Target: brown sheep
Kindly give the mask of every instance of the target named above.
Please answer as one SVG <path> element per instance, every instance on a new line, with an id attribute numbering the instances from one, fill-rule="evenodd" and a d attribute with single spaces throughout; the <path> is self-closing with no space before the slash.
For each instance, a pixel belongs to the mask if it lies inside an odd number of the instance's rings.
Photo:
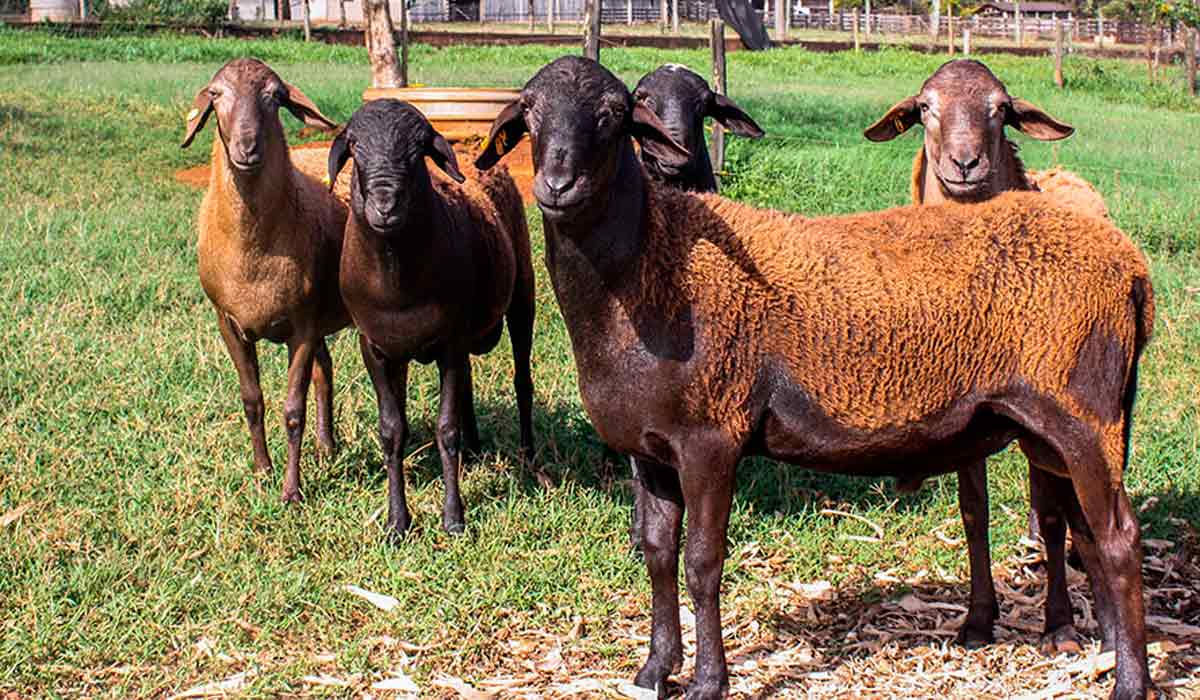
<path id="1" fill-rule="evenodd" d="M 533 190 L 544 218 L 547 268 L 571 338 L 583 404 L 601 440 L 638 460 L 644 527 L 643 547 L 654 594 L 650 656 L 635 680 L 643 688 L 659 688 L 682 661 L 677 576 L 680 530 L 687 511 L 686 580 L 696 608 L 697 668 L 687 697 L 719 698 L 729 690 L 718 601 L 736 467 L 743 456 L 761 455 L 822 470 L 868 475 L 946 473 L 995 453 L 1017 438 L 1031 459 L 1047 502 L 1072 527 L 1091 576 L 1101 626 L 1117 655 L 1115 698 L 1143 698 L 1151 686 L 1146 659 L 1139 525 L 1123 486 L 1138 360 L 1153 325 L 1152 290 L 1145 261 L 1130 240 L 1110 224 L 1054 205 L 1048 198 L 1012 192 L 975 206 L 910 207 L 869 214 L 814 219 L 753 208 L 712 195 L 691 194 L 649 182 L 631 143 L 635 136 L 661 160 L 685 163 L 687 154 L 617 78 L 595 62 L 568 55 L 542 68 L 498 117 L 477 166 L 487 169 L 529 133 L 536 167 Z"/>
<path id="2" fill-rule="evenodd" d="M 924 126 L 924 141 L 914 158 L 911 177 L 911 192 L 913 204 L 931 204 L 949 201 L 965 203 L 982 201 L 1006 191 L 1042 191 L 1062 205 L 1107 219 L 1107 207 L 1092 185 L 1066 170 L 1028 171 L 1017 154 L 1017 145 L 1006 138 L 1005 126 L 1011 126 L 1034 138 L 1049 141 L 1068 137 L 1074 130 L 1028 102 L 1008 95 L 1007 88 L 982 62 L 962 58 L 944 64 L 925 81 L 919 93 L 896 104 L 863 134 L 872 141 L 889 141 L 918 123 Z M 989 565 L 986 467 L 981 460 L 959 471 L 959 495 L 971 560 L 971 612 L 957 639 L 967 647 L 976 647 L 993 641 L 993 625 L 999 611 Z M 1045 541 L 1050 590 L 1046 600 L 1044 647 L 1047 652 L 1080 650 L 1065 584 L 1064 542 L 1065 532 L 1060 521 L 1043 528 L 1035 506 L 1029 517 L 1029 536 Z M 915 490 L 922 484 L 919 475 L 898 485 L 903 490 Z M 1041 497 L 1031 475 L 1031 501 L 1040 503 Z"/>
<path id="3" fill-rule="evenodd" d="M 442 523 L 446 532 L 461 533 L 466 526 L 457 478 L 464 452 L 478 450 L 469 355 L 486 353 L 497 345 L 506 319 L 512 344 L 522 452 L 532 457 L 532 385 L 530 363 L 534 317 L 534 282 L 528 233 L 521 196 L 507 170 L 484 174 L 465 183 L 450 145 L 412 105 L 393 99 L 374 100 L 358 110 L 330 147 L 328 162 L 329 182 L 336 182 L 340 171 L 353 155 L 350 192 L 352 213 L 345 225 L 345 242 L 340 268 L 340 288 L 347 308 L 359 330 L 362 357 L 377 393 L 380 418 L 380 438 L 388 474 L 388 537 L 394 541 L 406 532 L 411 522 L 404 491 L 403 459 L 408 430 L 405 401 L 408 362 L 438 362 L 441 403 L 436 438 L 442 463 L 445 494 Z M 450 177 L 431 177 L 426 157 Z"/>
<path id="4" fill-rule="evenodd" d="M 213 139 L 210 183 L 199 210 L 198 272 L 203 289 L 215 307 L 220 332 L 236 368 L 257 469 L 263 476 L 273 470 L 266 446 L 256 344 L 260 338 L 287 345 L 289 354 L 288 393 L 283 409 L 288 438 L 288 459 L 282 493 L 285 503 L 301 500 L 299 462 L 306 415 L 306 399 L 310 380 L 317 385 L 317 442 L 326 451 L 334 450 L 332 362 L 324 338 L 350 323 L 337 291 L 337 269 L 347 209 L 317 181 L 294 170 L 277 109 L 282 105 L 309 125 L 330 129 L 334 126 L 300 90 L 280 79 L 266 64 L 254 59 L 236 59 L 226 64 L 196 95 L 182 146 L 187 148 L 212 114 L 216 114 L 218 137 Z"/>

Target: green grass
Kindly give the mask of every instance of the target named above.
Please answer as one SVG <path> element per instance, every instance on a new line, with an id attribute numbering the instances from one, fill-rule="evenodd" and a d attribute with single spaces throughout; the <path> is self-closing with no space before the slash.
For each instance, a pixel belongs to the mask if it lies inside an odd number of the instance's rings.
<path id="1" fill-rule="evenodd" d="M 580 406 L 567 338 L 540 261 L 534 377 L 538 462 L 562 483 L 547 493 L 511 460 L 517 441 L 507 342 L 475 364 L 477 403 L 486 451 L 463 476 L 469 534 L 454 540 L 439 532 L 440 470 L 431 442 L 438 381 L 430 367 L 413 371 L 409 402 L 413 430 L 407 482 L 417 530 L 397 549 L 381 543 L 384 497 L 373 394 L 349 332 L 336 339 L 338 456 L 318 462 L 308 439 L 303 471 L 307 503 L 290 509 L 277 504 L 278 477 L 256 491 L 235 377 L 196 275 L 194 215 L 201 195 L 173 181 L 173 171 L 205 161 L 212 130 L 191 151 L 178 148 L 190 99 L 224 59 L 246 53 L 264 57 L 338 121 L 350 116 L 368 79 L 363 51 L 298 43 L 128 37 L 82 40 L 0 30 L 0 235 L 0 517 L 25 504 L 31 508 L 0 534 L 0 687 L 25 696 L 160 696 L 255 664 L 252 697 L 300 691 L 299 677 L 316 669 L 371 673 L 397 667 L 403 653 L 381 635 L 424 646 L 410 670 L 422 683 L 439 670 L 474 679 L 508 663 L 507 635 L 540 628 L 565 636 L 580 616 L 588 629 L 575 648 L 616 673 L 632 673 L 643 654 L 611 625 L 629 605 L 648 615 L 648 586 L 642 565 L 626 553 L 626 464 L 603 451 Z M 1135 91 L 1140 65 L 1073 60 L 1065 93 L 1050 88 L 1046 62 L 997 57 L 988 61 L 1017 93 L 1080 129 L 1057 149 L 1057 160 L 1092 179 L 1108 199 L 1115 218 L 1150 254 L 1158 299 L 1158 334 L 1145 358 L 1129 488 L 1140 505 L 1149 535 L 1179 537 L 1173 518 L 1200 521 L 1200 288 L 1200 152 L 1197 108 L 1158 88 Z M 859 132 L 895 101 L 912 92 L 942 59 L 899 51 L 833 56 L 789 51 L 730 54 L 731 92 L 771 134 L 761 142 L 731 141 L 727 193 L 750 202 L 814 214 L 874 209 L 905 203 L 914 136 L 883 145 L 867 144 Z M 823 580 L 874 595 L 873 570 L 939 571 L 965 578 L 965 552 L 942 545 L 931 531 L 957 514 L 953 478 L 932 482 L 918 496 L 897 496 L 888 483 L 821 475 L 766 461 L 750 461 L 740 471 L 724 590 L 733 607 L 770 625 L 775 616 L 770 587 L 751 560 L 771 559 L 779 581 Z M 414 48 L 413 79 L 427 84 L 518 85 L 560 50 L 539 48 Z M 1026 513 L 1024 463 L 1010 452 L 992 460 L 993 539 L 998 557 L 1012 550 Z M 284 351 L 264 345 L 262 355 L 271 454 L 281 464 Z M 628 80 L 667 60 L 707 70 L 704 52 L 606 51 L 604 60 Z M 848 509 L 884 526 L 887 545 L 845 541 L 840 534 L 864 534 L 861 523 L 819 515 L 824 507 Z M 384 615 L 338 589 L 348 583 L 400 598 L 399 612 Z M 1055 162 L 1054 148 L 1021 138 L 1024 158 L 1035 168 Z M 542 250 L 540 216 L 529 211 L 537 258 Z"/>

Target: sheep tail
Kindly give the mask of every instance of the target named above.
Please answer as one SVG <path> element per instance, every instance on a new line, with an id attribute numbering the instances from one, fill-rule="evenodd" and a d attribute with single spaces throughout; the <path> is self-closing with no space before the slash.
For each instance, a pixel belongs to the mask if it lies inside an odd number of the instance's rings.
<path id="1" fill-rule="evenodd" d="M 1123 437 L 1125 452 L 1122 471 L 1128 468 L 1130 457 L 1132 422 L 1132 415 L 1137 392 L 1138 365 L 1140 357 L 1152 334 L 1155 314 L 1153 290 L 1147 277 L 1139 276 L 1134 279 L 1130 295 L 1130 300 L 1134 313 L 1135 333 L 1133 354 L 1131 364 L 1127 374 L 1122 402 L 1123 422 Z"/>

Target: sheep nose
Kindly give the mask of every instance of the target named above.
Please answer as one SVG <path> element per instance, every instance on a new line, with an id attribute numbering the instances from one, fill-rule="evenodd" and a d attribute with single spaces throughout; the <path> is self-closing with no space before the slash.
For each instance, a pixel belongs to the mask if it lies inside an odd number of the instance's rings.
<path id="1" fill-rule="evenodd" d="M 568 191 L 573 185 L 576 179 L 575 176 L 568 173 L 553 173 L 546 176 L 544 181 L 548 189 L 557 197 Z"/>
<path id="2" fill-rule="evenodd" d="M 975 167 L 979 165 L 980 159 L 978 155 L 973 156 L 967 155 L 965 156 L 951 156 L 951 160 L 959 170 L 964 180 Z"/>

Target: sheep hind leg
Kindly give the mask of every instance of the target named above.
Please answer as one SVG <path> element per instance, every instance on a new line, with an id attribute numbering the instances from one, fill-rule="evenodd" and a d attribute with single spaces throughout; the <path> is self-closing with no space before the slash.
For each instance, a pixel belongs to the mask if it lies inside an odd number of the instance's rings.
<path id="1" fill-rule="evenodd" d="M 629 533 L 631 550 L 635 553 L 642 553 L 644 526 L 644 517 L 643 510 L 647 496 L 639 475 L 638 463 L 636 458 L 630 457 L 631 475 L 631 487 L 633 494 L 633 503 L 631 509 L 631 515 Z"/>
<path id="2" fill-rule="evenodd" d="M 991 569 L 989 538 L 989 513 L 986 468 L 986 460 L 981 459 L 958 471 L 958 493 L 960 512 L 968 545 L 971 589 L 969 610 L 966 620 L 957 633 L 956 643 L 971 649 L 978 648 L 994 642 L 994 623 L 1000 614 Z"/>
<path id="3" fill-rule="evenodd" d="M 463 454 L 463 430 L 462 419 L 465 409 L 462 404 L 472 395 L 469 357 L 465 353 L 440 359 L 438 363 L 440 378 L 440 409 L 437 427 L 436 439 L 443 467 L 444 502 L 442 520 L 443 530 L 449 534 L 462 534 L 465 530 L 465 516 L 459 485 Z"/>
<path id="4" fill-rule="evenodd" d="M 1038 528 L 1045 547 L 1046 585 L 1044 631 L 1039 645 L 1045 654 L 1077 653 L 1082 650 L 1074 624 L 1074 617 L 1067 586 L 1065 557 L 1065 543 L 1067 522 L 1066 513 L 1067 503 L 1075 498 L 1070 480 L 1059 477 L 1039 467 L 1031 458 L 1029 469 L 1029 477 L 1032 512 L 1037 516 Z"/>
<path id="5" fill-rule="evenodd" d="M 523 459 L 532 460 L 534 455 L 534 440 L 532 424 L 533 385 L 531 373 L 531 359 L 535 313 L 535 302 L 531 270 L 527 274 L 519 273 L 512 300 L 506 314 L 506 318 L 513 352 L 514 372 L 514 388 L 518 406 L 520 430 L 520 448 Z"/>
<path id="6" fill-rule="evenodd" d="M 466 380 L 465 396 L 461 407 L 462 413 L 461 417 L 463 449 L 467 454 L 478 454 L 481 450 L 481 443 L 474 403 L 473 380 L 471 370 L 471 365 L 469 357 L 465 366 Z"/>
<path id="7" fill-rule="evenodd" d="M 646 662 L 635 678 L 636 685 L 665 695 L 667 678 L 680 670 L 682 663 L 682 642 L 679 612 L 678 585 L 678 567 L 680 532 L 684 510 L 684 502 L 677 471 L 668 466 L 635 458 L 640 487 L 643 491 L 643 512 L 642 547 L 652 589 L 652 621 L 650 651 Z"/>
<path id="8" fill-rule="evenodd" d="M 318 342 L 314 351 L 314 358 L 312 380 L 316 393 L 317 426 L 316 435 L 319 449 L 328 457 L 336 452 L 336 441 L 333 423 L 333 371 L 332 360 L 325 339 L 321 338 Z"/>
<path id="9" fill-rule="evenodd" d="M 1116 663 L 1114 688 L 1110 696 L 1111 700 L 1139 700 L 1148 696 L 1153 687 L 1148 668 L 1141 564 L 1142 550 L 1139 524 L 1120 477 L 1125 451 L 1120 426 L 1107 425 L 1098 434 L 1083 426 L 1074 434 L 1095 436 L 1080 440 L 1068 461 L 1068 467 L 1084 520 L 1095 536 L 1098 576 L 1093 579 L 1093 586 L 1107 586 L 1108 602 L 1111 606 Z"/>
<path id="10" fill-rule="evenodd" d="M 264 420 L 265 406 L 260 381 L 259 366 L 255 343 L 244 339 L 235 331 L 225 314 L 218 311 L 218 327 L 238 375 L 241 396 L 248 429 L 250 433 L 254 456 L 255 470 L 260 478 L 270 474 L 273 468 L 266 445 Z"/>

